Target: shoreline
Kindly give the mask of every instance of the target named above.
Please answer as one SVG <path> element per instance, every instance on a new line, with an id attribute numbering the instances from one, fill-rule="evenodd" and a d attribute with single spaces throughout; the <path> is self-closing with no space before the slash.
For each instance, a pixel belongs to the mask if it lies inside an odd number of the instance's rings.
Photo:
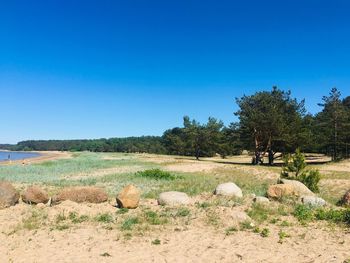
<path id="1" fill-rule="evenodd" d="M 41 155 L 39 156 L 26 158 L 18 160 L 14 160 L 6 161 L 8 160 L 2 161 L 0 161 L 0 166 L 3 165 L 14 165 L 19 164 L 26 165 L 36 163 L 40 163 L 46 161 L 61 159 L 66 159 L 71 158 L 71 153 L 67 152 L 55 151 L 7 151 L 10 152 L 17 152 L 36 153 Z"/>

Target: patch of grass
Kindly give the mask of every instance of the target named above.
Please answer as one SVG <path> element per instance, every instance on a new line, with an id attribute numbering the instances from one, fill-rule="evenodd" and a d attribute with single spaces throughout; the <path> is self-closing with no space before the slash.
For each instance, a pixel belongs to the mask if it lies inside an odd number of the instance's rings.
<path id="1" fill-rule="evenodd" d="M 211 225 L 217 227 L 219 226 L 221 222 L 220 219 L 219 215 L 214 211 L 212 210 L 213 211 L 208 211 L 206 214 L 206 221 L 208 225 Z"/>
<path id="2" fill-rule="evenodd" d="M 139 218 L 137 217 L 129 217 L 127 218 L 123 221 L 123 222 L 121 226 L 121 230 L 125 231 L 126 230 L 131 230 L 133 229 L 135 225 L 139 224 Z"/>
<path id="3" fill-rule="evenodd" d="M 114 222 L 114 220 L 113 216 L 109 213 L 105 213 L 97 215 L 95 219 L 97 222 L 106 223 L 110 223 Z"/>
<path id="4" fill-rule="evenodd" d="M 259 223 L 261 223 L 267 220 L 269 216 L 269 210 L 266 206 L 259 204 L 253 204 L 252 208 L 248 211 L 248 215 L 255 221 Z"/>
<path id="5" fill-rule="evenodd" d="M 208 202 L 202 202 L 200 203 L 198 202 L 195 204 L 197 208 L 205 209 L 211 206 L 212 205 Z"/>
<path id="6" fill-rule="evenodd" d="M 161 243 L 162 242 L 158 239 L 156 239 L 152 241 L 152 244 L 155 245 L 160 245 Z"/>
<path id="7" fill-rule="evenodd" d="M 180 207 L 182 208 L 179 208 L 176 214 L 177 217 L 184 217 L 189 216 L 191 212 L 190 211 L 189 209 L 185 207 Z"/>
<path id="8" fill-rule="evenodd" d="M 71 212 L 70 211 L 69 216 L 68 216 L 72 223 L 76 224 L 88 221 L 89 219 L 90 218 L 86 215 L 81 215 L 79 216 L 77 212 Z"/>
<path id="9" fill-rule="evenodd" d="M 254 225 L 251 221 L 247 220 L 248 221 L 241 222 L 240 225 L 240 229 L 243 230 L 252 230 L 254 227 Z"/>
<path id="10" fill-rule="evenodd" d="M 40 211 L 35 210 L 31 211 L 31 216 L 24 218 L 22 222 L 22 227 L 25 229 L 30 230 L 34 230 L 38 229 L 45 224 L 45 222 L 47 219 L 47 214 Z"/>
<path id="11" fill-rule="evenodd" d="M 65 215 L 64 211 L 62 212 L 61 212 L 56 216 L 55 220 L 56 224 L 58 224 L 68 219 L 67 218 Z"/>
<path id="12" fill-rule="evenodd" d="M 135 174 L 140 177 L 144 177 L 157 180 L 175 180 L 177 177 L 171 173 L 166 171 L 163 171 L 159 169 L 150 169 L 148 170 L 140 171 Z"/>
<path id="13" fill-rule="evenodd" d="M 168 219 L 166 217 L 162 216 L 157 213 L 153 211 L 145 211 L 144 216 L 146 220 L 146 222 L 150 223 L 152 225 L 162 225 L 167 223 L 168 221 Z"/>
<path id="14" fill-rule="evenodd" d="M 116 214 L 125 214 L 129 212 L 129 209 L 127 208 L 121 208 L 117 210 Z"/>

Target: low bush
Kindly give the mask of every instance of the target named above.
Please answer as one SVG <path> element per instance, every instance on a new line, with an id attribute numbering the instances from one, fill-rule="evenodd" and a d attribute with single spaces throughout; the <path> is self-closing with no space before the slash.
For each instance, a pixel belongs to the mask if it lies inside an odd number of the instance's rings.
<path id="1" fill-rule="evenodd" d="M 137 176 L 149 178 L 157 180 L 173 180 L 177 177 L 169 172 L 160 170 L 161 169 L 150 169 L 148 170 L 140 171 L 136 173 Z"/>

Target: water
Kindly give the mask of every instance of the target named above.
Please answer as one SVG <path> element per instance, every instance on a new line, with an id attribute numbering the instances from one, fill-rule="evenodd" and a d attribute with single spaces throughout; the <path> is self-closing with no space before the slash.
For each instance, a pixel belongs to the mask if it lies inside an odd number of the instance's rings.
<path id="1" fill-rule="evenodd" d="M 21 160 L 29 158 L 37 157 L 41 155 L 39 153 L 27 152 L 20 152 L 4 151 L 0 151 L 0 163 L 1 161 L 16 160 Z"/>

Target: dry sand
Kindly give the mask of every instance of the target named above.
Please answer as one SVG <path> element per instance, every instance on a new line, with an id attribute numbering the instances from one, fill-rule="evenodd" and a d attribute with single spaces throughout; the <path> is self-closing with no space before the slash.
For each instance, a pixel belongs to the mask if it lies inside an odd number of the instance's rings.
<path id="1" fill-rule="evenodd" d="M 305 227 L 296 225 L 282 229 L 292 235 L 280 244 L 278 234 L 280 227 L 274 225 L 269 226 L 270 232 L 269 237 L 264 238 L 257 234 L 250 231 L 240 231 L 227 236 L 221 230 L 198 223 L 187 225 L 161 227 L 155 230 L 148 232 L 143 236 L 136 236 L 126 241 L 120 229 L 106 230 L 103 226 L 90 223 L 83 223 L 62 231 L 52 230 L 47 227 L 43 227 L 37 230 L 20 230 L 11 234 L 12 229 L 28 214 L 31 208 L 23 203 L 5 210 L 0 210 L 0 219 L 2 223 L 0 227 L 0 262 L 99 262 L 238 262 L 342 262 L 350 258 L 350 233 L 345 229 L 337 227 L 329 227 L 324 224 L 313 224 Z M 57 206 L 39 208 L 48 213 L 48 221 L 59 213 L 72 211 L 93 216 L 101 212 L 115 212 L 116 209 L 109 204 L 77 204 L 67 201 Z M 158 238 L 162 243 L 156 246 L 151 243 Z"/>

